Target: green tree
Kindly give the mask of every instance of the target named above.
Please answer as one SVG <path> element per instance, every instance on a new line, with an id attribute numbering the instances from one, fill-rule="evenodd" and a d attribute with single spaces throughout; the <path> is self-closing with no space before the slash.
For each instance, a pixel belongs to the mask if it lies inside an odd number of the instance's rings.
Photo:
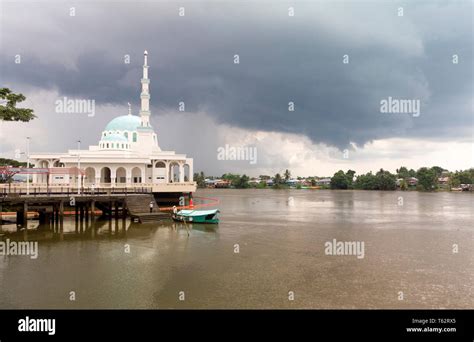
<path id="1" fill-rule="evenodd" d="M 403 190 L 403 191 L 408 189 L 408 185 L 405 179 L 402 179 L 400 183 L 400 189 Z"/>
<path id="2" fill-rule="evenodd" d="M 381 169 L 377 172 L 376 177 L 377 189 L 380 190 L 395 190 L 396 188 L 396 176 L 387 171 Z"/>
<path id="3" fill-rule="evenodd" d="M 249 182 L 249 177 L 244 174 L 243 176 L 238 175 L 235 177 L 233 185 L 236 187 L 234 188 L 248 188 L 250 187 Z"/>
<path id="4" fill-rule="evenodd" d="M 369 172 L 368 174 L 362 175 L 357 176 L 354 186 L 356 189 L 369 190 L 376 190 L 378 189 L 376 176 L 371 173 L 373 172 Z"/>
<path id="5" fill-rule="evenodd" d="M 204 172 L 201 171 L 200 173 L 194 173 L 194 181 L 196 181 L 198 187 L 200 188 L 204 188 L 205 186 L 205 177 Z"/>
<path id="6" fill-rule="evenodd" d="M 0 88 L 0 99 L 6 100 L 6 105 L 0 105 L 0 120 L 7 121 L 18 121 L 27 122 L 37 117 L 34 114 L 32 109 L 26 108 L 16 108 L 17 103 L 24 101 L 27 98 L 22 94 L 16 94 L 12 93 L 10 89 L 6 88 Z"/>
<path id="7" fill-rule="evenodd" d="M 405 179 L 411 177 L 410 173 L 406 167 L 402 166 L 400 168 L 396 170 L 397 176 L 398 178 L 402 178 Z M 414 173 L 414 170 L 413 171 Z"/>
<path id="8" fill-rule="evenodd" d="M 287 168 L 284 173 L 284 179 L 285 183 L 288 182 L 288 181 L 291 177 L 291 173 Z"/>
<path id="9" fill-rule="evenodd" d="M 13 171 L 6 168 L 0 170 L 0 183 L 7 183 L 9 184 L 9 188 L 10 190 L 11 183 L 13 180 L 14 176 L 18 174 L 20 172 L 16 170 L 14 171 Z M 27 163 L 11 159 L 0 158 L 0 167 L 7 166 L 16 167 L 14 168 L 21 167 L 26 167 Z"/>
<path id="10" fill-rule="evenodd" d="M 346 173 L 346 175 L 348 183 L 348 188 L 352 188 L 354 186 L 352 186 L 354 178 L 354 176 L 356 172 L 352 170 L 348 170 Z"/>
<path id="11" fill-rule="evenodd" d="M 434 190 L 437 184 L 437 176 L 436 171 L 432 169 L 433 168 L 429 169 L 426 167 L 421 167 L 417 172 L 418 183 L 418 187 L 422 190 L 426 191 L 430 191 Z"/>
<path id="12" fill-rule="evenodd" d="M 438 166 L 434 166 L 430 168 L 432 169 L 431 170 L 435 173 L 437 177 L 441 177 L 443 171 L 445 171 L 444 169 Z"/>
<path id="13" fill-rule="evenodd" d="M 335 173 L 331 179 L 331 180 L 330 184 L 332 189 L 348 189 L 350 184 L 347 175 L 341 170 L 339 170 L 339 171 Z"/>

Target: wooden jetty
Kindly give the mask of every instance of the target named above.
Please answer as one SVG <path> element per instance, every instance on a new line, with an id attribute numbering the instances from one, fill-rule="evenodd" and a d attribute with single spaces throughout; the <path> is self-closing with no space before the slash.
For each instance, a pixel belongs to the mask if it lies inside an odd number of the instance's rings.
<path id="1" fill-rule="evenodd" d="M 53 222 L 62 232 L 63 221 L 65 214 L 65 208 L 72 208 L 76 221 L 88 223 L 96 219 L 98 209 L 109 219 L 115 218 L 117 220 L 121 219 L 125 221 L 127 216 L 137 220 L 142 223 L 160 221 L 171 217 L 169 213 L 160 211 L 155 201 L 153 194 L 149 188 L 127 188 L 123 189 L 99 188 L 87 191 L 79 191 L 73 188 L 61 188 L 61 191 L 57 190 L 53 192 L 39 192 L 33 191 L 28 194 L 20 192 L 9 192 L 3 191 L 0 195 L 0 227 L 2 223 L 1 210 L 16 211 L 16 218 L 17 226 L 28 228 L 28 211 L 38 211 L 40 223 Z M 150 212 L 150 202 L 153 202 L 153 211 Z"/>

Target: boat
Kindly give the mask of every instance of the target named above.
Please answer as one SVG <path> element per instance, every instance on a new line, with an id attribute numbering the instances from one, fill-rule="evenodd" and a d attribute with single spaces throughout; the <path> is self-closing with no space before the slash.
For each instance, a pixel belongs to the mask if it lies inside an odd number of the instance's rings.
<path id="1" fill-rule="evenodd" d="M 220 212 L 217 208 L 212 210 L 181 210 L 174 213 L 172 217 L 174 221 L 190 223 L 206 223 L 215 224 L 219 223 L 218 213 Z"/>

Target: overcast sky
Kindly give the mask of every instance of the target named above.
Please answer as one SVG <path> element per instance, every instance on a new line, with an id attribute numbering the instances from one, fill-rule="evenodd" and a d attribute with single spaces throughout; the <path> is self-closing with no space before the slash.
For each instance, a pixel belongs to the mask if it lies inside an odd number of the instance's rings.
<path id="1" fill-rule="evenodd" d="M 131 102 L 134 114 L 138 114 L 140 86 L 144 49 L 149 52 L 152 123 L 157 131 L 160 147 L 194 157 L 195 170 L 217 175 L 227 171 L 254 175 L 281 172 L 288 167 L 294 175 L 330 175 L 339 169 L 353 169 L 359 173 L 384 168 L 393 171 L 402 164 L 410 168 L 438 165 L 451 170 L 474 166 L 473 131 L 473 58 L 472 1 L 427 1 L 406 3 L 393 1 L 308 2 L 206 1 L 115 2 L 111 1 L 77 2 L 71 16 L 71 3 L 62 1 L 8 1 L 1 4 L 1 25 L 0 74 L 1 84 L 27 96 L 25 105 L 34 109 L 39 118 L 29 123 L 3 123 L 0 129 L 0 155 L 13 158 L 15 149 L 25 150 L 25 136 L 32 136 L 32 152 L 59 152 L 75 147 L 75 141 L 80 138 L 85 146 L 97 143 L 104 127 L 113 117 L 127 114 L 127 102 Z M 95 115 L 55 113 L 55 101 L 65 96 L 75 99 L 94 99 L 96 104 Z M 217 160 L 217 148 L 227 145 L 257 147 L 257 162 Z M 419 117 L 408 113 L 380 113 L 380 101 L 390 98 L 420 101 L 421 108 Z M 185 102 L 186 112 L 178 112 L 179 101 Z M 288 111 L 288 102 L 293 102 L 296 110 Z M 185 16 L 179 16 L 179 6 L 184 6 Z M 233 63 L 236 53 L 240 59 L 240 64 Z M 289 7 L 294 7 L 294 16 L 289 16 Z M 130 64 L 125 63 L 126 55 L 130 55 Z M 343 63 L 344 55 L 348 55 L 348 64 Z M 457 55 L 458 63 L 453 63 L 453 55 Z"/>

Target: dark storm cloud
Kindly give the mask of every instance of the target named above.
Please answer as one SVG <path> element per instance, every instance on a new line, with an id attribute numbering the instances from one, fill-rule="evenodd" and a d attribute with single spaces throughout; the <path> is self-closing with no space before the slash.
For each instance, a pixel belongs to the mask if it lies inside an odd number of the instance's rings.
<path id="1" fill-rule="evenodd" d="M 295 4 L 296 17 L 287 17 L 287 4 L 249 4 L 186 4 L 186 17 L 178 17 L 176 5 L 168 3 L 135 5 L 122 3 L 77 5 L 75 18 L 68 17 L 68 6 L 5 4 L 4 37 L 14 35 L 15 39 L 4 39 L 2 51 L 2 79 L 17 91 L 31 87 L 56 89 L 64 96 L 92 98 L 100 104 L 125 104 L 131 100 L 137 107 L 143 48 L 149 50 L 153 115 L 176 110 L 180 100 L 185 102 L 187 112 L 206 112 L 218 122 L 245 128 L 303 134 L 313 141 L 344 148 L 352 142 L 361 145 L 374 139 L 396 137 L 417 137 L 440 138 L 466 136 L 472 133 L 472 34 L 469 2 L 423 4 L 405 7 L 405 16 L 399 19 L 396 15 L 397 4 L 359 4 Z M 421 115 L 416 118 L 406 114 L 380 114 L 380 99 L 389 97 L 421 100 Z M 36 13 L 26 28 L 19 12 L 28 17 L 27 11 Z M 23 61 L 21 65 L 12 64 L 13 56 L 22 51 Z M 460 62 L 456 66 L 451 62 L 452 54 L 459 54 Z M 124 54 L 131 54 L 132 64 L 123 64 Z M 295 112 L 288 112 L 288 101 L 295 102 Z M 346 65 L 342 63 L 342 56 L 347 53 L 351 61 Z M 240 65 L 233 64 L 234 53 L 240 55 Z M 61 61 L 73 60 L 73 66 Z"/>

